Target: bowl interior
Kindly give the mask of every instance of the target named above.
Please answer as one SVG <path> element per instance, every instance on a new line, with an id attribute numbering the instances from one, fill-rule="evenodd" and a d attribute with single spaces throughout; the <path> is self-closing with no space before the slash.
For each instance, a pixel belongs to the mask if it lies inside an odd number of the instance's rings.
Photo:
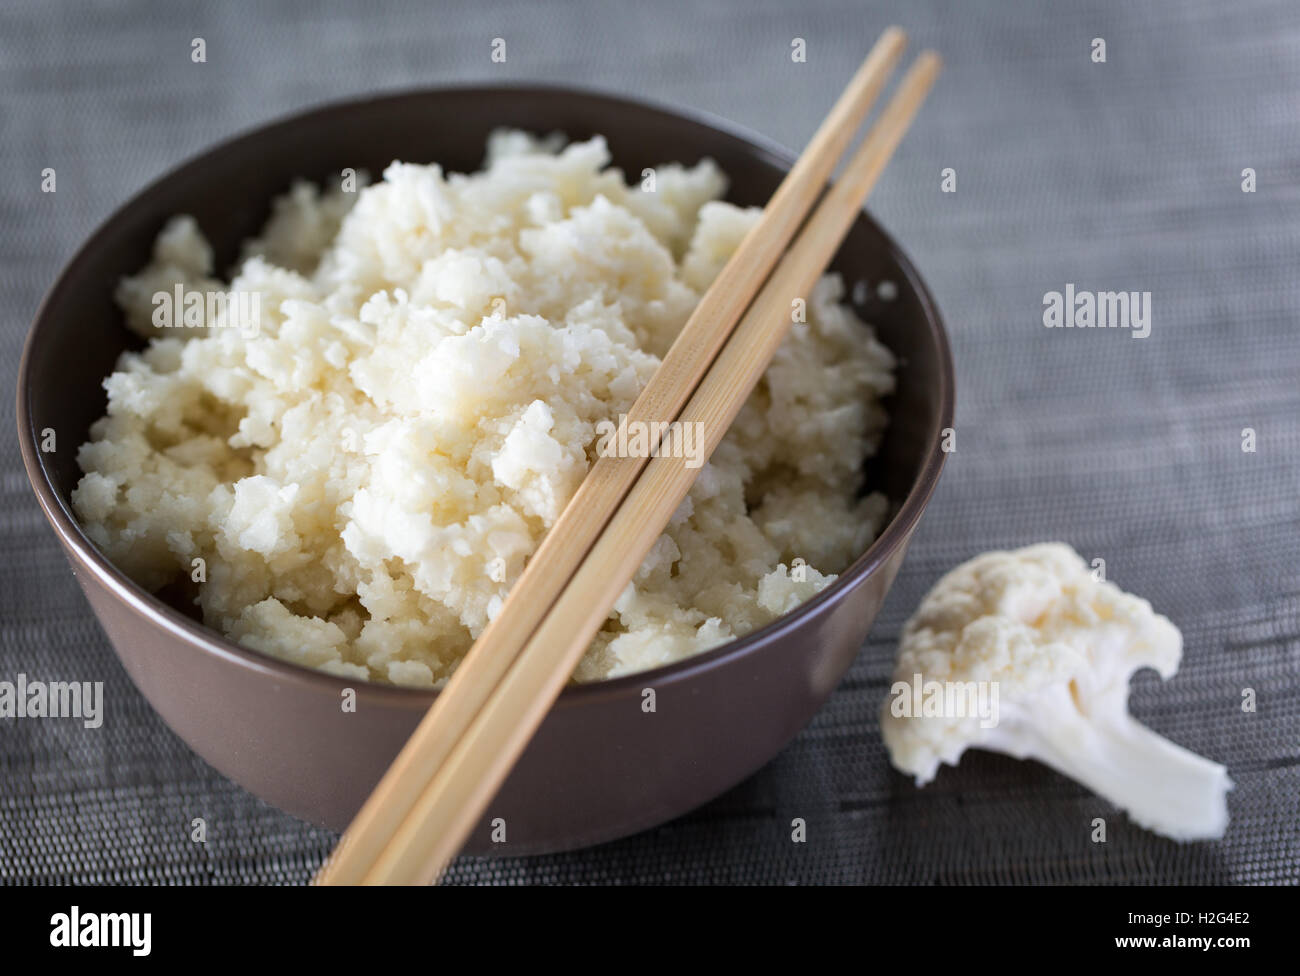
<path id="1" fill-rule="evenodd" d="M 787 152 L 718 122 L 614 97 L 556 89 L 529 87 L 450 89 L 399 94 L 334 105 L 272 125 L 222 145 L 172 172 L 125 205 L 80 249 L 44 302 L 29 339 L 20 386 L 19 419 L 35 482 L 65 540 L 87 553 L 95 550 L 72 518 L 68 497 L 80 478 L 75 452 L 107 405 L 102 383 L 123 349 L 141 344 L 125 328 L 112 295 L 118 281 L 146 264 L 156 234 L 172 214 L 193 214 L 214 248 L 219 275 L 230 269 L 242 241 L 258 232 L 269 214 L 270 201 L 299 177 L 322 181 L 346 167 L 368 170 L 376 180 L 390 161 L 438 162 L 448 171 L 472 171 L 480 167 L 489 131 L 506 125 L 538 132 L 560 131 L 575 139 L 604 134 L 616 165 L 630 175 L 670 160 L 689 164 L 711 156 L 729 177 L 729 201 L 761 207 L 774 191 L 792 159 Z M 865 281 L 854 304 L 899 359 L 898 391 L 886 404 L 891 420 L 879 454 L 868 465 L 866 486 L 884 491 L 897 505 L 938 474 L 933 462 L 938 431 L 951 422 L 951 363 L 937 312 L 911 264 L 877 225 L 865 216 L 857 221 L 833 264 L 850 286 Z M 48 454 L 30 449 L 47 427 L 56 431 L 58 449 Z M 877 292 L 880 281 L 892 282 L 896 292 L 886 299 Z"/>

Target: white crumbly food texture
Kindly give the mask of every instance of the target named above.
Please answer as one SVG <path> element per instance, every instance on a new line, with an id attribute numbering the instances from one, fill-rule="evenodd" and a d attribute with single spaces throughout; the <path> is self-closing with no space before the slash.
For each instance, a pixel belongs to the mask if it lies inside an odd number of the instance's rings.
<path id="1" fill-rule="evenodd" d="M 933 779 L 942 763 L 956 765 L 967 748 L 981 748 L 1042 761 L 1124 808 L 1138 824 L 1179 840 L 1220 837 L 1227 825 L 1226 793 L 1232 787 L 1225 768 L 1177 746 L 1136 722 L 1127 711 L 1130 675 L 1147 666 L 1167 680 L 1177 672 L 1183 651 L 1179 629 L 1146 601 L 1100 579 L 1070 546 L 1048 542 L 1010 552 L 988 552 L 956 567 L 937 582 L 903 628 L 891 693 L 881 709 L 882 734 L 894 765 L 922 785 Z M 996 702 L 996 716 L 968 707 L 975 700 Z M 938 707 L 940 691 L 961 688 L 945 707 Z M 916 700 L 933 701 L 935 708 L 917 709 Z"/>
<path id="2" fill-rule="evenodd" d="M 277 203 L 262 236 L 248 243 L 230 284 L 216 279 L 211 250 L 192 219 L 178 216 L 159 235 L 153 263 L 118 288 L 129 326 L 150 340 L 143 352 L 124 354 L 106 382 L 108 409 L 77 456 L 84 474 L 72 501 L 92 540 L 132 577 L 151 590 L 204 576 L 195 594 L 205 622 L 248 647 L 342 676 L 420 687 L 440 686 L 493 615 L 594 461 L 598 423 L 625 414 L 712 280 L 758 215 L 720 201 L 726 179 L 712 163 L 659 167 L 655 193 L 626 185 L 600 137 L 566 146 L 512 130 L 493 134 L 484 170 L 472 175 L 445 175 L 439 167 L 393 163 L 379 182 L 352 194 L 300 184 Z M 841 280 L 827 275 L 807 300 L 807 322 L 798 324 L 577 668 L 577 681 L 621 675 L 677 661 L 760 627 L 821 590 L 871 543 L 886 514 L 883 496 L 858 497 L 862 466 L 887 422 L 878 399 L 893 389 L 893 357 L 845 304 Z M 152 296 L 177 285 L 261 296 L 258 329 L 155 326 Z"/>

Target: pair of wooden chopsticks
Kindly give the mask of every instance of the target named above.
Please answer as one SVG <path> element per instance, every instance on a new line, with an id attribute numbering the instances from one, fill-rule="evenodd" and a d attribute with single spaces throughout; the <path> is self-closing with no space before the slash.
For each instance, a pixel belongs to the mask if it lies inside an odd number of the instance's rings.
<path id="1" fill-rule="evenodd" d="M 600 457 L 527 566 L 494 620 L 486 628 L 376 788 L 317 877 L 317 884 L 424 884 L 436 878 L 460 849 L 566 682 L 589 643 L 699 473 L 664 449 L 656 457 Z M 901 56 L 906 37 L 897 27 L 886 30 L 746 237 L 703 298 L 628 415 L 628 424 L 673 421 L 699 425 L 708 454 L 717 446 L 788 332 L 793 298 L 807 296 L 832 257 L 939 74 L 941 60 L 932 51 L 921 54 L 837 180 L 805 223 L 805 218 Z"/>

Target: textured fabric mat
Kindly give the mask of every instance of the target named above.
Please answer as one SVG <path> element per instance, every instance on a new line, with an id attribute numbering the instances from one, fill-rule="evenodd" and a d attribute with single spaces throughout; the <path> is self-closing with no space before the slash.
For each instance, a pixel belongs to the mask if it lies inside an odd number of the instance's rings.
<path id="1" fill-rule="evenodd" d="M 364 3 L 8 2 L 0 7 L 0 359 L 1 492 L 0 674 L 105 681 L 106 724 L 94 732 L 73 721 L 0 720 L 0 880 L 14 882 L 304 883 L 335 838 L 266 806 L 210 769 L 163 725 L 125 677 L 85 603 L 25 481 L 14 440 L 13 387 L 23 336 L 38 301 L 76 245 L 125 198 L 183 159 L 241 129 L 325 100 L 383 89 L 459 81 L 540 80 L 627 92 L 716 113 L 800 149 L 876 35 L 893 21 L 945 54 L 947 71 L 870 204 L 924 272 L 949 322 L 958 372 L 957 447 L 876 628 L 848 677 L 807 729 L 769 766 L 721 799 L 666 827 L 596 849 L 527 860 L 459 860 L 454 882 L 897 882 L 1296 882 L 1300 874 L 1300 344 L 1295 313 L 1300 294 L 1300 8 L 1290 1 L 1182 4 L 959 2 L 878 3 L 705 0 L 683 3 Z M 1162 734 L 1228 765 L 1236 785 L 1226 839 L 1183 847 L 1142 832 L 1082 788 L 1035 764 L 975 753 L 921 792 L 889 768 L 875 722 L 902 621 L 941 572 L 979 551 L 1062 538 L 1180 625 L 1187 641 L 1182 672 L 1166 686 L 1148 671 L 1135 680 L 1131 708 Z M 1042 296 L 1072 281 L 1082 288 L 1151 291 L 1152 335 L 1043 329 Z M 1092 817 L 1107 816 L 1109 842 L 1090 842 Z M 190 38 L 207 40 L 207 64 L 190 63 Z M 808 843 L 790 843 L 791 818 L 807 819 Z M 39 192 L 42 168 L 57 168 L 57 194 Z M 191 818 L 208 821 L 208 844 L 190 842 Z M 507 63 L 490 62 L 494 36 L 508 39 Z M 1092 37 L 1107 39 L 1106 64 L 1089 60 Z M 807 63 L 790 61 L 791 38 L 807 39 Z M 956 169 L 957 193 L 940 193 L 942 168 Z M 1257 170 L 1258 192 L 1241 192 L 1243 168 Z M 1258 451 L 1241 451 L 1242 428 L 1256 430 Z M 1258 712 L 1240 710 L 1244 687 L 1257 692 Z"/>

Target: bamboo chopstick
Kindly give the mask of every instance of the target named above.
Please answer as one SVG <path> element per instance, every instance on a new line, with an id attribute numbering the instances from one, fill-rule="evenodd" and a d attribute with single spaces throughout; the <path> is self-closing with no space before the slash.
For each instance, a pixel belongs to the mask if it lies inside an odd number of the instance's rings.
<path id="1" fill-rule="evenodd" d="M 645 457 L 600 457 L 513 587 L 495 619 L 485 629 L 356 817 L 339 845 L 316 879 L 319 884 L 358 884 L 454 744 L 460 738 L 556 599 L 645 465 Z M 904 32 L 896 26 L 885 30 L 772 198 L 688 320 L 659 367 L 628 413 L 628 423 L 674 420 L 757 291 L 791 241 L 886 82 L 907 43 Z"/>
<path id="2" fill-rule="evenodd" d="M 554 701 L 589 642 L 690 487 L 696 473 L 665 451 L 648 464 L 629 494 L 523 650 L 365 876 L 363 883 L 420 883 L 434 879 L 457 852 Z M 920 56 L 845 171 L 814 212 L 803 231 L 736 328 L 680 416 L 682 423 L 701 423 L 708 453 L 716 447 L 788 332 L 790 299 L 806 295 L 824 270 L 937 77 L 941 60 L 931 51 Z"/>

